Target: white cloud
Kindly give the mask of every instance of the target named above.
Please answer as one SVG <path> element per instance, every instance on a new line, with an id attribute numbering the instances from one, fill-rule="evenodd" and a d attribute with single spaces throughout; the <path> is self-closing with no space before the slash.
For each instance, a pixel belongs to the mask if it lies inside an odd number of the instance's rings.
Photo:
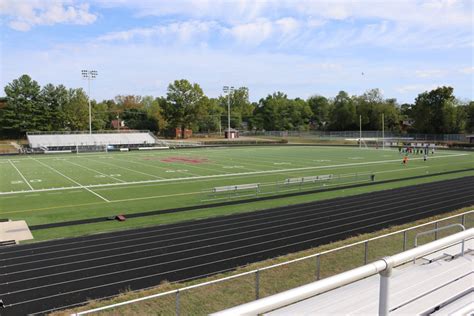
<path id="1" fill-rule="evenodd" d="M 371 19 L 387 20 L 398 24 L 409 25 L 415 25 L 432 28 L 472 26 L 472 0 L 426 0 L 422 1 L 406 0 L 387 1 L 381 0 L 301 0 L 297 1 L 291 0 L 232 0 L 228 1 L 194 0 L 154 1 L 148 0 L 94 0 L 100 5 L 110 7 L 128 7 L 134 9 L 140 16 L 148 16 L 153 15 L 158 16 L 177 15 L 197 19 L 209 19 L 223 21 L 233 24 L 238 24 L 251 22 L 261 18 L 277 19 L 287 16 L 310 16 L 324 20 Z"/>
<path id="2" fill-rule="evenodd" d="M 212 21 L 185 21 L 183 22 L 173 22 L 166 24 L 158 25 L 147 28 L 135 28 L 128 30 L 116 32 L 111 32 L 97 38 L 100 41 L 126 41 L 138 39 L 147 39 L 155 37 L 159 38 L 160 41 L 166 41 L 170 40 L 179 42 L 180 43 L 185 43 L 192 40 L 198 40 L 199 38 L 206 37 L 210 32 L 212 30 L 218 29 L 218 25 Z"/>
<path id="3" fill-rule="evenodd" d="M 250 23 L 243 24 L 237 25 L 226 31 L 230 34 L 240 43 L 247 45 L 258 45 L 260 44 L 271 36 L 274 30 L 273 23 L 267 19 L 262 18 Z"/>
<path id="4" fill-rule="evenodd" d="M 464 74 L 474 74 L 474 66 L 470 66 L 472 67 L 466 67 L 461 69 L 460 72 Z"/>
<path id="5" fill-rule="evenodd" d="M 4 16 L 8 26 L 13 29 L 20 31 L 29 31 L 33 26 L 44 25 L 52 25 L 62 23 L 84 25 L 91 24 L 97 19 L 97 15 L 89 11 L 89 5 L 85 3 L 76 3 L 71 0 L 49 0 L 45 1 L 37 0 L 0 0 L 0 15 Z"/>
<path id="6" fill-rule="evenodd" d="M 430 91 L 437 88 L 437 87 L 444 86 L 440 84 L 410 84 L 408 85 L 401 86 L 397 88 L 396 87 L 396 91 L 403 94 L 412 93 L 416 92 L 417 93 L 421 93 L 425 91 Z"/>
<path id="7" fill-rule="evenodd" d="M 415 71 L 415 75 L 420 78 L 437 78 L 442 76 L 443 72 L 443 71 L 435 69 L 431 70 L 417 70 Z"/>

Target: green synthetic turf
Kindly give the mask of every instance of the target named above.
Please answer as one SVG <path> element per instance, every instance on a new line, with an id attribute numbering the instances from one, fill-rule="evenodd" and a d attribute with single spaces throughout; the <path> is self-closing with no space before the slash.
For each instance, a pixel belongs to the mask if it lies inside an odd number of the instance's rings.
<path id="1" fill-rule="evenodd" d="M 254 190 L 243 191 L 236 196 L 225 193 L 214 195 L 209 192 L 215 187 L 241 184 L 260 183 L 261 195 L 312 189 L 320 187 L 368 181 L 371 173 L 376 174 L 376 180 L 395 179 L 474 167 L 474 153 L 454 151 L 438 151 L 425 162 L 422 155 L 411 155 L 407 166 L 401 165 L 402 157 L 397 150 L 365 149 L 343 147 L 283 146 L 261 146 L 257 147 L 212 148 L 114 153 L 74 154 L 57 155 L 13 156 L 0 158 L 0 218 L 24 219 L 31 225 L 140 212 L 223 201 L 255 195 Z M 439 180 L 474 175 L 473 171 L 386 184 L 342 190 L 247 204 L 131 219 L 123 223 L 109 222 L 35 231 L 35 239 L 44 239 L 93 233 L 102 231 L 144 226 L 255 210 L 274 206 L 291 204 Z M 336 179 L 301 186 L 281 184 L 285 179 L 330 174 Z M 43 189 L 55 189 L 50 191 L 37 191 Z"/>

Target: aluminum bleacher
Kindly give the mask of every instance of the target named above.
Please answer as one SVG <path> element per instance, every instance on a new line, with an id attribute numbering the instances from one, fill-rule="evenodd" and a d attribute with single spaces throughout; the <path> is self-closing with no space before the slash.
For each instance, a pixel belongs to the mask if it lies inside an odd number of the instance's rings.
<path id="1" fill-rule="evenodd" d="M 409 250 L 382 259 L 352 270 L 248 303 L 212 314 L 214 316 L 243 315 L 376 315 L 474 315 L 473 297 L 474 289 L 474 229 L 472 228 L 461 232 Z"/>
<path id="2" fill-rule="evenodd" d="M 28 133 L 27 137 L 31 148 L 52 148 L 86 146 L 96 146 L 139 145 L 150 146 L 158 144 L 164 145 L 164 142 L 160 141 L 148 131 L 129 131 L 125 132 L 95 132 L 91 134 L 78 132 L 62 133 Z"/>

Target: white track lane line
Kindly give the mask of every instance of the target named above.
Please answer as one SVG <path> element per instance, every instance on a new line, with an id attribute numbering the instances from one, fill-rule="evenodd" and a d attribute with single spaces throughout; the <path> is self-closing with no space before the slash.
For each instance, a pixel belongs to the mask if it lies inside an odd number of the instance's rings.
<path id="1" fill-rule="evenodd" d="M 246 245 L 214 252 L 164 262 L 117 271 L 94 276 L 89 276 L 78 279 L 76 279 L 28 288 L 6 293 L 1 293 L 0 295 L 10 295 L 15 293 L 24 292 L 70 283 L 80 282 L 84 280 L 93 279 L 110 275 L 119 274 L 130 271 L 134 271 L 171 263 L 213 255 L 246 248 L 252 246 L 257 246 L 291 238 L 299 237 L 313 233 L 313 231 L 310 231 L 288 237 L 283 237 L 272 240 L 257 243 L 250 245 Z M 272 248 L 268 248 L 264 250 L 239 256 L 238 257 L 251 255 L 255 253 L 264 252 L 280 248 L 311 241 L 323 238 L 369 227 L 389 222 L 403 218 L 413 216 L 412 212 L 409 215 L 387 220 L 373 224 L 363 226 L 332 234 L 321 236 L 307 240 L 277 247 Z M 390 214 L 384 214 L 385 215 L 362 219 L 351 223 L 362 223 L 375 218 L 385 217 Z M 229 261 L 237 257 L 232 257 L 202 264 L 205 265 L 214 264 L 221 261 Z M 147 275 L 135 279 L 140 279 L 162 274 L 175 272 L 174 271 L 166 271 L 152 275 Z M 343 224 L 325 228 L 317 231 L 322 231 L 348 225 L 347 223 L 343 223 Z M 11 306 L 42 299 L 43 298 L 36 298 L 24 302 L 20 302 L 8 305 Z M 413 211 L 413 209 L 409 209 L 398 213 L 405 213 Z M 186 270 L 194 267 L 186 267 L 177 270 Z M 416 214 L 421 214 L 431 212 L 431 210 L 422 212 Z M 72 293 L 85 290 L 86 289 L 74 290 Z M 424 208 L 426 206 L 421 206 L 419 207 L 415 207 L 414 209 Z M 92 288 L 102 287 L 107 285 L 101 285 Z M 123 282 L 114 282 L 109 284 L 121 283 Z M 135 278 L 134 278 L 127 281 L 133 281 Z M 458 201 L 458 199 L 454 199 L 453 201 Z M 439 203 L 427 205 L 436 205 Z M 66 294 L 67 293 L 62 293 L 58 295 Z"/>
<path id="2" fill-rule="evenodd" d="M 29 158 L 37 162 L 55 172 L 72 182 L 79 186 L 79 187 L 84 189 L 98 197 L 107 202 L 111 202 L 109 200 L 102 196 L 76 181 L 60 172 L 52 167 L 44 163 L 33 158 Z"/>
<path id="3" fill-rule="evenodd" d="M 155 255 L 120 261 L 72 270 L 29 278 L 11 281 L 6 284 L 9 284 L 23 282 L 36 279 L 68 274 L 83 271 L 117 265 L 117 264 L 121 264 L 146 260 L 163 256 L 173 255 L 187 252 L 188 251 L 192 251 L 189 249 L 177 251 L 166 253 L 162 253 Z M 229 241 L 192 248 L 192 250 L 203 249 L 227 244 L 239 241 L 257 238 L 257 237 L 268 236 L 281 233 L 282 232 L 273 232 L 268 234 L 258 235 L 254 235 L 250 237 L 236 239 Z M 170 247 L 174 246 L 178 246 L 211 240 L 219 238 L 214 237 L 200 240 L 173 245 L 164 246 L 147 250 L 142 252 Z M 110 256 L 95 258 L 91 260 L 83 260 L 73 263 L 87 262 L 95 260 L 100 260 L 119 256 L 123 256 L 124 253 Z M 284 230 L 283 232 L 298 230 L 306 228 L 309 230 L 309 228 L 322 225 L 322 223 L 318 223 L 288 230 Z M 45 268 L 54 268 L 66 264 L 60 264 L 58 265 L 53 265 L 44 267 L 37 269 L 32 269 L 21 271 L 20 273 L 44 269 Z M 366 215 L 366 214 L 358 214 L 348 217 L 351 218 L 357 218 Z M 243 232 L 240 233 L 228 234 L 220 238 L 232 236 L 237 236 Z M 333 222 L 337 223 L 340 219 L 335 220 L 331 220 L 324 223 L 325 224 Z M 260 230 L 252 230 L 245 233 L 257 232 Z M 378 210 L 367 213 L 370 214 L 380 212 Z M 284 227 L 286 224 L 274 226 L 275 227 Z M 291 223 L 294 224 L 304 223 L 305 221 Z M 132 254 L 137 252 L 128 252 L 127 255 Z M 160 264 L 165 264 L 169 262 L 160 262 Z M 350 214 L 354 212 L 346 212 Z M 381 216 L 388 216 L 386 214 Z"/>
<path id="4" fill-rule="evenodd" d="M 33 192 L 34 190 L 34 189 L 29 182 L 19 170 L 9 158 L 8 160 L 9 162 L 13 167 L 19 174 L 21 177 L 30 188 Z"/>
<path id="5" fill-rule="evenodd" d="M 127 254 L 144 252 L 168 247 L 172 247 L 192 244 L 196 242 L 208 241 L 223 238 L 223 237 L 236 236 L 243 233 L 238 232 L 199 240 L 165 246 L 161 246 L 156 248 L 152 248 L 142 251 L 128 252 Z M 157 241 L 148 242 L 122 247 L 106 249 L 109 250 L 123 249 L 127 248 L 151 244 L 159 242 L 165 242 L 176 241 L 184 238 L 195 237 L 208 234 L 207 232 L 187 236 L 168 239 L 161 239 Z M 380 212 L 377 210 L 360 214 L 362 210 L 358 209 L 357 210 L 340 213 L 337 214 L 338 216 L 356 213 L 356 215 L 352 215 L 347 218 L 359 217 L 360 216 Z M 246 228 L 261 225 L 261 219 L 250 220 L 258 223 L 254 224 L 241 226 L 240 227 L 220 230 L 214 232 L 220 232 L 231 231 L 242 228 Z M 71 258 L 78 255 L 70 255 L 39 260 L 30 261 L 23 263 L 24 264 L 28 264 L 60 259 Z M 70 262 L 65 264 L 62 264 L 46 266 L 39 268 L 30 269 L 18 271 L 10 274 L 14 274 L 44 269 L 45 268 L 51 268 L 64 265 L 71 264 Z M 329 219 L 321 223 L 311 224 L 310 227 L 326 224 L 339 221 L 341 219 L 330 219 L 332 215 L 322 216 Z M 75 250 L 88 248 L 89 247 L 95 247 L 103 245 L 109 245 L 124 242 L 122 241 L 76 248 Z M 239 239 L 235 239 L 229 242 L 234 242 L 240 240 L 244 240 L 258 236 L 263 236 L 261 235 L 255 235 L 252 237 L 248 237 Z M 366 210 L 376 208 L 379 202 L 375 201 L 366 205 L 377 204 L 377 205 L 364 209 Z M 119 255 L 111 255 L 113 256 L 97 257 L 91 260 L 103 259 L 114 257 Z M 81 253 L 79 255 L 99 253 L 104 251 L 100 250 L 101 251 L 96 251 Z M 69 249 L 63 250 L 43 253 L 46 254 L 58 253 L 60 252 L 69 251 Z M 355 202 L 344 203 L 349 205 L 344 207 L 341 209 L 351 207 L 351 204 L 356 204 L 360 202 L 354 201 Z M 179 253 L 188 251 L 189 249 L 176 252 L 166 253 L 166 255 Z M 280 222 L 283 220 L 279 219 L 277 220 L 268 222 L 268 224 Z M 305 223 L 307 221 L 303 220 L 296 222 L 290 223 L 293 224 Z M 245 232 L 247 233 L 260 231 L 262 229 L 256 229 Z M 288 224 L 273 225 L 272 227 L 283 227 Z M 405 201 L 419 200 L 418 196 Z M 383 205 L 390 205 L 397 204 L 398 200 L 392 203 L 387 203 Z M 318 210 L 332 208 L 333 206 L 329 205 Z M 151 258 L 164 255 L 165 254 L 158 254 L 160 255 L 145 257 L 147 258 Z M 17 266 L 22 264 L 14 264 L 12 265 L 6 265 L 5 267 Z M 282 216 L 286 216 L 288 214 L 283 214 L 278 216 L 274 216 L 273 218 L 277 218 Z M 438 193 L 434 193 L 426 196 L 430 196 L 429 197 L 438 195 Z M 309 216 L 307 215 L 300 216 L 296 216 L 295 218 L 301 218 Z M 330 213 L 330 210 L 325 212 L 320 213 L 320 215 Z M 278 233 L 295 230 L 296 229 L 290 229 L 288 230 L 281 231 Z M 132 261 L 143 260 L 144 258 L 130 260 Z M 213 226 L 214 229 L 220 226 L 228 226 L 226 225 Z M 29 255 L 27 256 L 22 256 L 21 258 L 29 257 L 34 255 Z M 273 234 L 275 232 L 262 235 L 264 236 Z M 153 236 L 150 237 L 140 238 L 141 239 L 153 238 Z M 311 210 L 307 210 L 301 213 L 306 213 Z M 166 235 L 172 235 L 180 232 L 178 232 Z M 218 245 L 225 244 L 228 242 L 217 244 Z M 82 261 L 74 261 L 74 264 Z M 13 258 L 18 260 L 19 257 Z M 196 250 L 200 248 L 192 248 Z M 82 260 L 85 261 L 91 261 L 89 260 Z M 452 191 L 456 193 L 456 190 Z M 202 230 L 201 228 L 196 230 Z M 10 258 L 5 260 L 11 260 Z M 160 237 L 167 236 L 164 235 Z"/>

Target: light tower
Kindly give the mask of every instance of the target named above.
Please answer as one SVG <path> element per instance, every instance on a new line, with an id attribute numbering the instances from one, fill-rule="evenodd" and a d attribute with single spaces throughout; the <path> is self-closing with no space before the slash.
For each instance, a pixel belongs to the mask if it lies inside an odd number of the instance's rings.
<path id="1" fill-rule="evenodd" d="M 223 90 L 224 94 L 226 94 L 228 98 L 228 103 L 227 101 L 228 109 L 228 131 L 227 138 L 230 138 L 230 102 L 230 96 L 233 91 L 234 91 L 234 87 L 232 85 L 231 87 L 227 86 L 223 86 Z"/>
<path id="2" fill-rule="evenodd" d="M 90 90 L 91 80 L 93 80 L 97 77 L 98 73 L 96 70 L 82 70 L 81 72 L 83 79 L 87 80 L 88 82 L 88 94 L 89 114 L 89 132 L 91 135 L 92 131 L 92 127 L 91 120 L 92 122 L 91 109 L 91 101 Z"/>

